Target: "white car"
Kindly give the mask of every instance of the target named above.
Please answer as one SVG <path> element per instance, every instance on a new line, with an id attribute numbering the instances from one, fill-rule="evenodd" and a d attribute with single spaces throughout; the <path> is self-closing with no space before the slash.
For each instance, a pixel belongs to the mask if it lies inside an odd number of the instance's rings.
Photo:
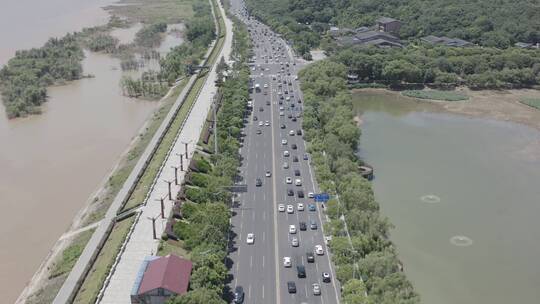
<path id="1" fill-rule="evenodd" d="M 267 177 L 271 177 L 271 172 L 270 171 L 266 171 L 265 176 Z"/>
<path id="2" fill-rule="evenodd" d="M 287 213 L 291 214 L 294 213 L 294 209 L 292 205 L 287 205 Z"/>
<path id="3" fill-rule="evenodd" d="M 290 177 L 286 177 L 286 184 L 292 184 L 292 178 Z"/>
<path id="4" fill-rule="evenodd" d="M 299 247 L 299 242 L 298 238 L 294 237 L 291 240 L 291 246 L 294 247 Z"/>
<path id="5" fill-rule="evenodd" d="M 297 186 L 301 186 L 302 184 L 301 180 L 300 179 L 296 179 L 295 181 L 295 185 Z"/>
<path id="6" fill-rule="evenodd" d="M 288 162 L 284 162 L 283 164 L 283 168 L 286 169 L 290 168 L 289 167 L 289 166 Z"/>
<path id="7" fill-rule="evenodd" d="M 287 145 L 287 140 L 285 139 L 284 138 L 281 142 L 282 145 Z"/>
<path id="8" fill-rule="evenodd" d="M 289 157 L 290 154 L 289 151 L 285 150 L 283 153 L 284 158 L 285 157 Z"/>
<path id="9" fill-rule="evenodd" d="M 270 122 L 269 121 L 265 121 L 265 126 L 270 126 Z"/>
<path id="10" fill-rule="evenodd" d="M 321 289 L 319 284 L 318 283 L 314 283 L 313 285 L 312 283 L 313 290 L 313 294 L 316 295 L 320 295 L 321 293 Z"/>
<path id="11" fill-rule="evenodd" d="M 294 225 L 289 225 L 289 233 L 292 234 L 296 234 L 296 226 Z M 321 245 L 321 249 L 322 251 L 322 247 Z M 320 246 L 319 244 L 318 246 Z"/>
<path id="12" fill-rule="evenodd" d="M 279 114 L 280 116 L 284 116 L 284 112 L 282 111 L 280 111 Z"/>
<path id="13" fill-rule="evenodd" d="M 283 259 L 283 263 L 284 267 L 288 267 L 287 268 L 292 266 L 291 258 L 289 257 L 284 257 Z"/>
<path id="14" fill-rule="evenodd" d="M 263 126 L 264 122 L 263 124 L 263 121 L 259 121 L 258 125 L 261 126 Z"/>
<path id="15" fill-rule="evenodd" d="M 324 253 L 322 245 L 316 245 L 315 248 L 315 253 L 318 255 L 323 255 Z"/>
<path id="16" fill-rule="evenodd" d="M 268 85 L 266 83 L 262 86 L 265 88 L 268 88 Z"/>
<path id="17" fill-rule="evenodd" d="M 248 243 L 246 244 L 254 244 L 254 234 L 252 233 L 248 233 L 246 242 Z"/>
<path id="18" fill-rule="evenodd" d="M 308 194 L 308 198 L 314 198 L 314 193 L 313 192 L 309 192 Z"/>
<path id="19" fill-rule="evenodd" d="M 303 203 L 298 203 L 297 206 L 297 210 L 300 211 L 304 211 L 304 207 Z"/>
<path id="20" fill-rule="evenodd" d="M 284 111 L 284 107 L 282 106 L 280 106 L 279 109 L 280 111 Z"/>
<path id="21" fill-rule="evenodd" d="M 295 131 L 294 130 L 290 130 L 289 133 L 290 136 L 294 136 L 295 135 Z"/>
<path id="22" fill-rule="evenodd" d="M 278 207 L 278 211 L 280 212 L 284 212 L 285 210 L 285 205 L 283 204 L 279 204 Z"/>

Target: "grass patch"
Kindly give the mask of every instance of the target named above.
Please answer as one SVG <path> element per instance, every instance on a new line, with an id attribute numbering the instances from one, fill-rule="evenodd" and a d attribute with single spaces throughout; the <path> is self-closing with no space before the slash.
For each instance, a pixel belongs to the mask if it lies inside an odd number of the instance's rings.
<path id="1" fill-rule="evenodd" d="M 108 274 L 123 243 L 135 219 L 135 215 L 116 223 L 93 265 L 80 288 L 75 298 L 74 303 L 80 303 L 87 304 L 94 303 L 102 286 L 105 279 Z"/>
<path id="2" fill-rule="evenodd" d="M 445 101 L 459 101 L 466 100 L 470 97 L 464 94 L 452 91 L 427 90 L 406 90 L 401 93 L 402 95 L 415 98 L 422 99 L 438 100 Z"/>
<path id="3" fill-rule="evenodd" d="M 95 229 L 91 229 L 86 231 L 82 232 L 72 241 L 70 245 L 63 250 L 61 258 L 56 262 L 54 263 L 53 268 L 49 276 L 49 279 L 65 274 L 69 273 L 84 249 L 84 248 L 91 237 Z"/>
<path id="4" fill-rule="evenodd" d="M 186 250 L 183 247 L 183 241 L 168 240 L 166 241 L 161 240 L 158 248 L 157 255 L 160 256 L 165 256 L 169 254 L 175 254 L 175 255 L 183 257 L 187 259 L 190 259 L 190 253 Z"/>
<path id="5" fill-rule="evenodd" d="M 105 9 L 114 15 L 118 15 L 127 18 L 129 22 L 139 22 L 149 24 L 157 22 L 165 22 L 170 24 L 183 22 L 193 16 L 192 4 L 196 2 L 195 0 L 185 0 L 181 1 L 175 0 L 155 0 L 151 1 L 129 0 L 122 0 L 112 5 L 105 7 Z"/>
<path id="6" fill-rule="evenodd" d="M 522 97 L 520 100 L 520 102 L 524 104 L 537 109 L 540 110 L 540 98 L 528 97 Z"/>

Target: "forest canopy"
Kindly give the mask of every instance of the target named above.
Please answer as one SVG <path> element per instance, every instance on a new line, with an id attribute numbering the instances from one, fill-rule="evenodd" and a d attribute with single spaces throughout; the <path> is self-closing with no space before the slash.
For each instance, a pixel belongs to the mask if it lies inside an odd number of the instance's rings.
<path id="1" fill-rule="evenodd" d="M 402 39 L 417 38 L 428 35 L 443 35 L 467 40 L 485 46 L 505 48 L 511 46 L 516 42 L 536 43 L 540 41 L 540 7 L 529 0 L 412 0 L 257 0 L 246 0 L 252 14 L 260 18 L 289 39 L 293 41 L 300 51 L 307 47 L 317 46 L 321 33 L 327 29 L 330 24 L 342 27 L 354 28 L 373 25 L 377 17 L 386 16 L 395 18 L 403 22 L 400 34 Z"/>

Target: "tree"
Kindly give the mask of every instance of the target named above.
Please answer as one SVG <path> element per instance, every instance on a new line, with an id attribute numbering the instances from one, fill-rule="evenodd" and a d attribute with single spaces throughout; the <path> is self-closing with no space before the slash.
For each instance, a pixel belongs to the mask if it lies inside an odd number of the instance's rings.
<path id="1" fill-rule="evenodd" d="M 202 288 L 198 289 L 192 290 L 183 295 L 177 296 L 170 299 L 167 303 L 170 304 L 226 304 L 226 301 L 223 300 L 215 290 L 209 289 Z"/>
<path id="2" fill-rule="evenodd" d="M 368 300 L 366 296 L 366 288 L 364 284 L 361 280 L 357 279 L 352 279 L 343 284 L 342 299 L 343 303 L 348 304 L 367 304 Z"/>

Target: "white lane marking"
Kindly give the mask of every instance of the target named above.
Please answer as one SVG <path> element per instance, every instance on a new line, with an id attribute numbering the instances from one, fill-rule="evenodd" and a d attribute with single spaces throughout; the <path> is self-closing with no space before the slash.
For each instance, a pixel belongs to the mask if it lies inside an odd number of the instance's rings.
<path id="1" fill-rule="evenodd" d="M 252 268 L 253 264 L 253 256 L 250 256 L 250 268 Z"/>
<path id="2" fill-rule="evenodd" d="M 250 283 L 248 290 L 248 298 L 251 298 L 251 285 Z"/>
<path id="3" fill-rule="evenodd" d="M 262 288 L 262 297 L 264 300 L 264 294 L 265 296 L 264 290 L 265 292 L 264 285 L 263 283 Z"/>
<path id="4" fill-rule="evenodd" d="M 263 232 L 263 243 L 265 240 L 265 232 Z"/>
<path id="5" fill-rule="evenodd" d="M 279 250 L 277 224 L 277 213 L 276 208 L 272 208 L 274 217 L 274 253 L 275 277 L 276 304 L 281 304 L 280 291 L 280 279 L 279 272 L 280 270 L 278 261 L 276 260 L 279 255 Z M 272 167 L 275 173 L 276 171 L 275 146 L 275 140 L 274 129 L 273 127 L 271 132 L 272 142 Z M 275 175 L 274 173 L 273 178 L 273 206 L 277 205 L 276 197 L 277 197 Z M 273 110 L 270 111 L 272 124 L 274 123 Z M 273 94 L 270 95 L 271 101 L 273 100 Z M 272 83 L 270 83 L 270 87 L 272 88 Z"/>
<path id="6" fill-rule="evenodd" d="M 265 257 L 263 254 L 262 259 L 262 266 L 264 269 L 265 265 Z"/>
<path id="7" fill-rule="evenodd" d="M 303 287 L 305 287 L 305 291 L 306 297 L 308 297 L 307 284 Z"/>
<path id="8" fill-rule="evenodd" d="M 266 211 L 263 211 L 263 215 L 262 218 L 263 216 L 263 221 L 266 221 Z"/>
<path id="9" fill-rule="evenodd" d="M 253 209 L 252 216 L 252 220 L 255 221 L 255 212 Z"/>

